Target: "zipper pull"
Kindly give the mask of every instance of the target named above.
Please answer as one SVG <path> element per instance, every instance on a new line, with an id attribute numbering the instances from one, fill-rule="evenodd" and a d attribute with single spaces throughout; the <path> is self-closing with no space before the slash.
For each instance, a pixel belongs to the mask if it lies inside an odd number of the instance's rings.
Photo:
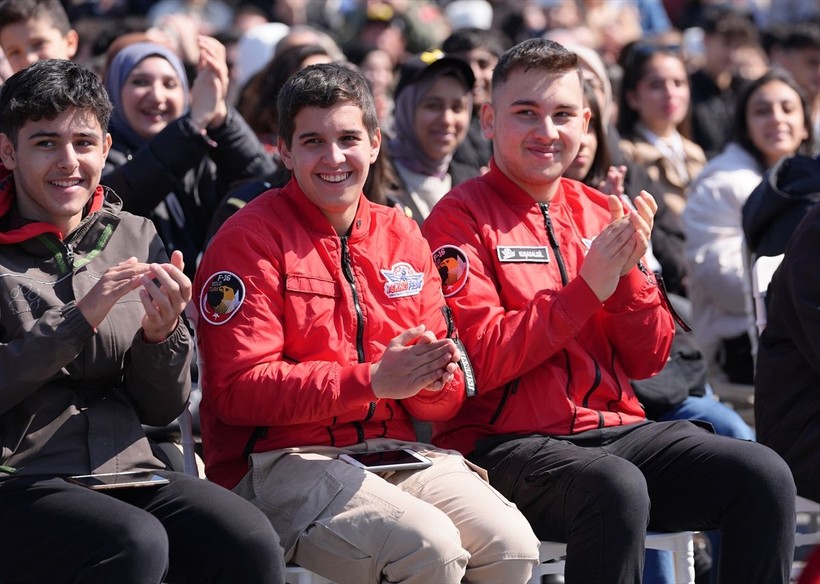
<path id="1" fill-rule="evenodd" d="M 73 270 L 74 264 L 74 260 L 75 256 L 74 251 L 71 244 L 65 244 L 65 249 L 66 247 L 65 253 L 66 261 Z"/>

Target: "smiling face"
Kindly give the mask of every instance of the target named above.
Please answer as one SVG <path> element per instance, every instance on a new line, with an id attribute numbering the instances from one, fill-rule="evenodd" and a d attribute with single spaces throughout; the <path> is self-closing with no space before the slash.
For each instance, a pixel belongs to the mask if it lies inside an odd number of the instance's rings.
<path id="1" fill-rule="evenodd" d="M 307 106 L 298 111 L 294 119 L 294 130 L 290 148 L 280 136 L 278 143 L 282 161 L 291 172 L 308 199 L 320 209 L 339 234 L 345 234 L 352 223 L 370 166 L 378 156 L 381 138 L 379 129 L 372 138 L 365 127 L 361 108 L 345 102 L 326 108 Z"/>
<path id="2" fill-rule="evenodd" d="M 471 112 L 471 99 L 469 91 L 462 82 L 451 76 L 444 75 L 438 77 L 419 101 L 414 114 L 414 132 L 425 155 L 434 160 L 442 160 L 453 154 L 458 146 L 465 138 L 469 127 Z"/>
<path id="3" fill-rule="evenodd" d="M 161 56 L 150 56 L 140 62 L 128 75 L 121 91 L 121 99 L 124 116 L 131 127 L 141 138 L 150 139 L 166 127 L 169 123 L 182 115 L 185 107 L 185 95 L 183 87 L 172 65 Z"/>
<path id="4" fill-rule="evenodd" d="M 537 201 L 546 202 L 550 200 L 558 186 L 558 180 L 575 158 L 587 128 L 590 112 L 588 108 L 583 107 L 583 92 L 578 72 L 574 69 L 566 73 L 548 74 L 536 68 L 525 71 L 522 67 L 511 71 L 506 81 L 499 87 L 494 87 L 492 103 L 483 105 L 481 116 L 484 134 L 493 141 L 494 159 L 499 169 L 508 177 Z"/>
<path id="5" fill-rule="evenodd" d="M 8 135 L 0 134 L 0 156 L 4 165 L 14 173 L 17 202 L 20 214 L 25 218 L 47 222 L 57 226 L 64 235 L 70 233 L 82 220 L 84 209 L 98 185 L 103 167 L 111 142 L 110 136 L 103 131 L 97 118 L 89 111 L 72 108 L 50 120 L 27 121 L 19 130 L 16 147 Z"/>
<path id="6" fill-rule="evenodd" d="M 633 91 L 627 92 L 627 99 L 630 107 L 638 112 L 638 116 L 647 128 L 661 136 L 668 136 L 685 119 L 689 107 L 690 95 L 687 72 L 682 61 L 675 56 L 659 53 L 652 57 L 645 65 L 645 72 Z"/>
<path id="7" fill-rule="evenodd" d="M 749 136 L 752 142 L 762 153 L 769 167 L 785 155 L 795 153 L 808 136 L 808 132 L 804 122 L 804 113 L 801 100 L 797 92 L 783 81 L 774 80 L 759 87 L 750 98 L 745 112 Z"/>
<path id="8" fill-rule="evenodd" d="M 53 59 L 72 59 L 76 53 L 78 46 L 78 36 L 76 31 L 71 30 L 65 36 L 54 26 L 48 18 L 35 18 L 4 26 L 0 35 L 0 44 L 14 72 L 18 71 L 31 64 L 40 60 Z"/>

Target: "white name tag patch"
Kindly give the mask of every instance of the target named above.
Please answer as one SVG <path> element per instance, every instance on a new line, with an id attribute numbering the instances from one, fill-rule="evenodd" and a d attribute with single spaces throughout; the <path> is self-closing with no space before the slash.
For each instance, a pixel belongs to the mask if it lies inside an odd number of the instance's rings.
<path id="1" fill-rule="evenodd" d="M 500 262 L 513 263 L 550 263 L 549 252 L 547 246 L 498 246 L 496 249 L 498 258 Z"/>

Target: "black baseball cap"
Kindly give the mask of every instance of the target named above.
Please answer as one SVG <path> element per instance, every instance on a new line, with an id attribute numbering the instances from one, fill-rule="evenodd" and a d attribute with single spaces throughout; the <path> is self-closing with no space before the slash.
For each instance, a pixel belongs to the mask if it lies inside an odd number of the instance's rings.
<path id="1" fill-rule="evenodd" d="M 446 54 L 440 50 L 436 49 L 408 57 L 402 64 L 400 68 L 400 77 L 394 92 L 396 98 L 406 86 L 417 81 L 426 75 L 445 68 L 452 68 L 459 72 L 464 78 L 470 91 L 475 83 L 475 77 L 469 63 L 462 58 L 451 54 Z"/>

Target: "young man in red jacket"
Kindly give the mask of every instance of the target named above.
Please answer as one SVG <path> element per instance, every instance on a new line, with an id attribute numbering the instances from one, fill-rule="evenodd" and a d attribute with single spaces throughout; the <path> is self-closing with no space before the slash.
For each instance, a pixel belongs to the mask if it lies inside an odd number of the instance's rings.
<path id="1" fill-rule="evenodd" d="M 363 583 L 385 581 L 411 583 L 526 582 L 537 559 L 538 542 L 524 517 L 470 468 L 459 454 L 416 442 L 413 419 L 444 421 L 454 415 L 465 399 L 465 381 L 439 276 L 416 224 L 394 209 L 370 203 L 361 192 L 370 166 L 378 156 L 381 137 L 371 94 L 363 77 L 343 65 L 312 65 L 288 80 L 279 95 L 280 128 L 279 151 L 293 178 L 284 188 L 265 192 L 229 219 L 219 230 L 203 257 L 195 282 L 199 311 L 198 334 L 204 368 L 202 422 L 207 476 L 256 503 L 279 530 L 288 559 L 336 581 Z M 374 452 L 407 447 L 428 456 L 433 465 L 419 470 L 369 472 L 338 459 L 340 454 Z"/>
<path id="2" fill-rule="evenodd" d="M 488 470 L 491 483 L 520 508 L 540 538 L 568 542 L 566 576 L 568 583 L 629 583 L 641 581 L 646 529 L 662 531 L 721 529 L 722 538 L 721 575 L 723 582 L 788 582 L 794 533 L 794 485 L 787 467 L 774 452 L 758 444 L 714 435 L 688 421 L 649 423 L 628 381 L 655 375 L 667 360 L 674 323 L 655 278 L 641 263 L 651 232 L 656 204 L 647 192 L 635 199 L 636 211 L 628 213 L 620 201 L 562 176 L 577 152 L 589 120 L 575 54 L 550 40 L 527 40 L 504 53 L 494 71 L 492 101 L 482 107 L 482 127 L 495 146 L 490 172 L 457 187 L 438 203 L 422 227 L 445 283 L 444 292 L 475 370 L 478 396 L 465 402 L 455 418 L 434 424 L 434 443 L 458 450 Z"/>

